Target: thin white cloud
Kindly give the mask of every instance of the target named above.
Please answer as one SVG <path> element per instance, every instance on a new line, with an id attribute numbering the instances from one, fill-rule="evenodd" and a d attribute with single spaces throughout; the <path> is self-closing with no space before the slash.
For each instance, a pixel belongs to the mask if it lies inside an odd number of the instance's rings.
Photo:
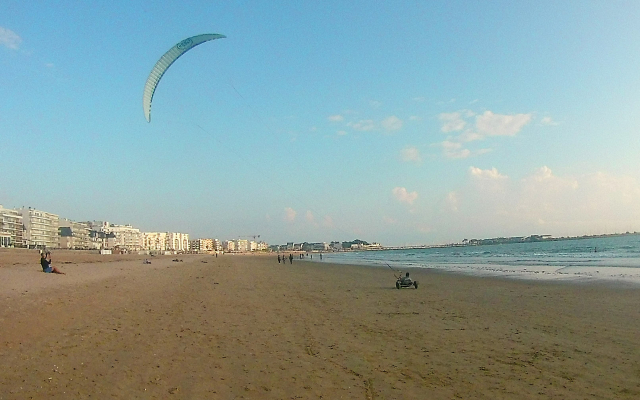
<path id="1" fill-rule="evenodd" d="M 439 116 L 440 122 L 441 120 L 443 124 L 441 129 L 443 133 L 444 132 L 460 131 L 464 129 L 466 125 L 466 121 L 462 118 L 462 114 L 459 112 L 454 112 L 452 113 L 441 113 Z"/>
<path id="2" fill-rule="evenodd" d="M 459 200 L 458 195 L 455 191 L 448 193 L 446 200 L 446 202 L 448 206 L 451 211 L 457 211 L 458 209 Z"/>
<path id="3" fill-rule="evenodd" d="M 463 148 L 461 143 L 446 140 L 438 144 L 442 147 L 444 156 L 451 159 L 461 159 L 469 157 L 471 155 L 471 151 L 469 149 Z"/>
<path id="4" fill-rule="evenodd" d="M 409 204 L 411 205 L 418 197 L 418 196 L 417 192 L 409 192 L 403 187 L 395 187 L 392 191 L 392 192 L 394 196 L 399 202 Z"/>
<path id="5" fill-rule="evenodd" d="M 347 132 L 343 130 L 339 130 L 338 132 L 337 130 L 337 135 L 342 136 L 349 134 Z"/>
<path id="6" fill-rule="evenodd" d="M 370 100 L 370 105 L 372 108 L 376 108 L 376 109 L 381 107 L 382 103 L 380 101 L 372 100 L 371 102 Z"/>
<path id="7" fill-rule="evenodd" d="M 387 131 L 396 131 L 401 129 L 403 124 L 402 120 L 395 116 L 389 116 L 383 120 L 381 124 L 383 128 Z"/>
<path id="8" fill-rule="evenodd" d="M 410 116 L 409 119 L 411 121 L 421 121 L 423 117 L 417 116 L 413 115 L 415 116 Z"/>
<path id="9" fill-rule="evenodd" d="M 312 212 L 308 210 L 305 215 L 305 218 L 307 221 L 312 223 L 315 222 L 315 218 Z"/>
<path id="10" fill-rule="evenodd" d="M 483 136 L 471 130 L 467 130 L 461 134 L 456 137 L 456 139 L 462 142 L 469 142 L 483 139 Z"/>
<path id="11" fill-rule="evenodd" d="M 328 120 L 332 122 L 342 122 L 344 119 L 345 118 L 341 115 L 332 115 L 328 117 Z"/>
<path id="12" fill-rule="evenodd" d="M 333 228 L 334 227 L 334 223 L 333 219 L 329 216 L 328 215 L 324 217 L 322 222 L 322 226 L 329 228 Z"/>
<path id="13" fill-rule="evenodd" d="M 0 27 L 0 45 L 13 50 L 17 50 L 22 42 L 22 39 L 14 32 L 6 28 Z"/>
<path id="14" fill-rule="evenodd" d="M 349 124 L 346 125 L 353 129 L 359 131 L 370 131 L 374 129 L 375 128 L 375 124 L 373 120 L 359 120 L 361 121 L 347 123 Z"/>
<path id="15" fill-rule="evenodd" d="M 557 175 L 547 166 L 543 166 L 519 179 L 512 179 L 495 169 L 485 170 L 475 167 L 469 168 L 469 179 L 467 183 L 455 189 L 455 198 L 450 193 L 444 196 L 442 212 L 446 214 L 446 224 L 450 226 L 464 226 L 469 235 L 477 237 L 490 237 L 495 235 L 514 236 L 529 234 L 550 234 L 555 236 L 580 235 L 587 233 L 607 233 L 633 231 L 640 225 L 640 183 L 637 178 L 600 172 L 572 175 Z"/>
<path id="16" fill-rule="evenodd" d="M 476 128 L 480 134 L 488 136 L 514 136 L 527 124 L 531 121 L 531 114 L 516 114 L 512 115 L 496 114 L 490 111 L 486 111 L 481 115 L 476 116 Z"/>
<path id="17" fill-rule="evenodd" d="M 383 222 L 387 224 L 392 225 L 397 223 L 397 220 L 391 217 L 385 216 L 384 215 L 383 220 L 382 218 Z"/>
<path id="18" fill-rule="evenodd" d="M 543 117 L 541 121 L 540 120 L 541 125 L 548 126 L 556 126 L 559 124 L 550 117 L 548 115 L 547 117 Z"/>
<path id="19" fill-rule="evenodd" d="M 288 222 L 292 222 L 295 220 L 297 213 L 295 210 L 289 207 L 288 207 L 283 210 L 285 211 L 284 220 Z"/>
<path id="20" fill-rule="evenodd" d="M 491 169 L 483 170 L 472 165 L 469 169 L 470 174 L 474 177 L 485 179 L 506 179 L 507 176 L 499 173 L 495 167 Z"/>
<path id="21" fill-rule="evenodd" d="M 402 161 L 407 162 L 413 162 L 417 163 L 421 162 L 421 157 L 420 153 L 418 149 L 414 147 L 405 147 L 401 152 L 401 157 Z"/>

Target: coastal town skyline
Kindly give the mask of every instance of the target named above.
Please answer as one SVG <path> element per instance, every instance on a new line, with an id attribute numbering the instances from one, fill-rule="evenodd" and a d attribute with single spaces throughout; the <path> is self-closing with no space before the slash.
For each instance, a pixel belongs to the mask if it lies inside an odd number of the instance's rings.
<path id="1" fill-rule="evenodd" d="M 97 5 L 64 1 L 53 4 L 7 0 L 0 5 L 0 88 L 0 118 L 3 165 L 11 167 L 0 175 L 0 203 L 10 207 L 35 206 L 75 220 L 127 221 L 145 231 L 189 232 L 194 237 L 235 237 L 260 234 L 271 243 L 361 238 L 393 246 L 454 243 L 463 239 L 540 234 L 575 236 L 640 230 L 640 114 L 640 80 L 635 67 L 640 64 L 640 3 L 524 2 L 469 3 L 464 1 L 419 3 L 389 2 L 378 6 L 362 1 L 307 4 L 245 2 L 239 4 L 193 1 L 187 6 L 138 0 Z M 227 37 L 200 45 L 174 63 L 156 89 L 152 123 L 145 121 L 142 105 L 144 83 L 157 60 L 180 40 L 202 33 L 220 33 Z"/>

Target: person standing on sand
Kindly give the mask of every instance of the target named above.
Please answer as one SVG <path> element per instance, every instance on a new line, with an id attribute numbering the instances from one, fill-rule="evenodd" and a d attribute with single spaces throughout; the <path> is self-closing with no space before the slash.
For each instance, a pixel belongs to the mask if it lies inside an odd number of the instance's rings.
<path id="1" fill-rule="evenodd" d="M 51 253 L 47 251 L 45 255 L 45 253 L 41 253 L 41 265 L 43 269 L 43 272 L 48 273 L 65 274 L 56 268 L 51 266 Z"/>
<path id="2" fill-rule="evenodd" d="M 293 260 L 293 256 L 291 253 L 289 256 L 290 264 L 292 264 Z"/>
<path id="3" fill-rule="evenodd" d="M 282 262 L 281 261 L 280 255 L 278 254 L 277 260 L 278 258 L 278 263 Z"/>

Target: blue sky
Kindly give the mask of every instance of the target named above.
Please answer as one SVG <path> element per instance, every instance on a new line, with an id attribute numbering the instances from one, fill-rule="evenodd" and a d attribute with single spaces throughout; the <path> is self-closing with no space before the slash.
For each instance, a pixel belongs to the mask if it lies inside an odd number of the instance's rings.
<path id="1" fill-rule="evenodd" d="M 389 245 L 447 243 L 469 238 L 536 234 L 571 235 L 640 230 L 640 2 L 567 1 L 496 1 L 280 2 L 20 1 L 4 0 L 0 5 L 0 141 L 1 145 L 0 204 L 6 207 L 30 206 L 76 220 L 102 220 L 135 226 L 145 231 L 180 231 L 195 237 L 233 238 L 258 234 L 269 243 L 363 239 Z M 142 114 L 142 91 L 149 72 L 161 55 L 182 39 L 202 33 L 222 33 L 228 38 L 202 44 L 184 55 L 167 72 L 156 90 L 149 124 Z"/>

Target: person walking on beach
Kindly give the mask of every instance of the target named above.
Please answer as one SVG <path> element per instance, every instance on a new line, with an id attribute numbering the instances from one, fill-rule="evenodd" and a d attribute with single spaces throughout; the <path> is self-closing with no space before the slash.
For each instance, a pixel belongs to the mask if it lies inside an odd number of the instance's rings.
<path id="1" fill-rule="evenodd" d="M 51 266 L 51 253 L 49 252 L 43 253 L 45 252 L 41 253 L 41 265 L 43 269 L 43 272 L 48 273 L 65 274 L 56 268 Z"/>
<path id="2" fill-rule="evenodd" d="M 293 256 L 291 253 L 289 256 L 290 264 L 292 264 L 293 260 Z"/>
<path id="3" fill-rule="evenodd" d="M 278 258 L 278 263 L 282 262 L 281 261 L 280 255 L 278 254 L 277 260 Z"/>

